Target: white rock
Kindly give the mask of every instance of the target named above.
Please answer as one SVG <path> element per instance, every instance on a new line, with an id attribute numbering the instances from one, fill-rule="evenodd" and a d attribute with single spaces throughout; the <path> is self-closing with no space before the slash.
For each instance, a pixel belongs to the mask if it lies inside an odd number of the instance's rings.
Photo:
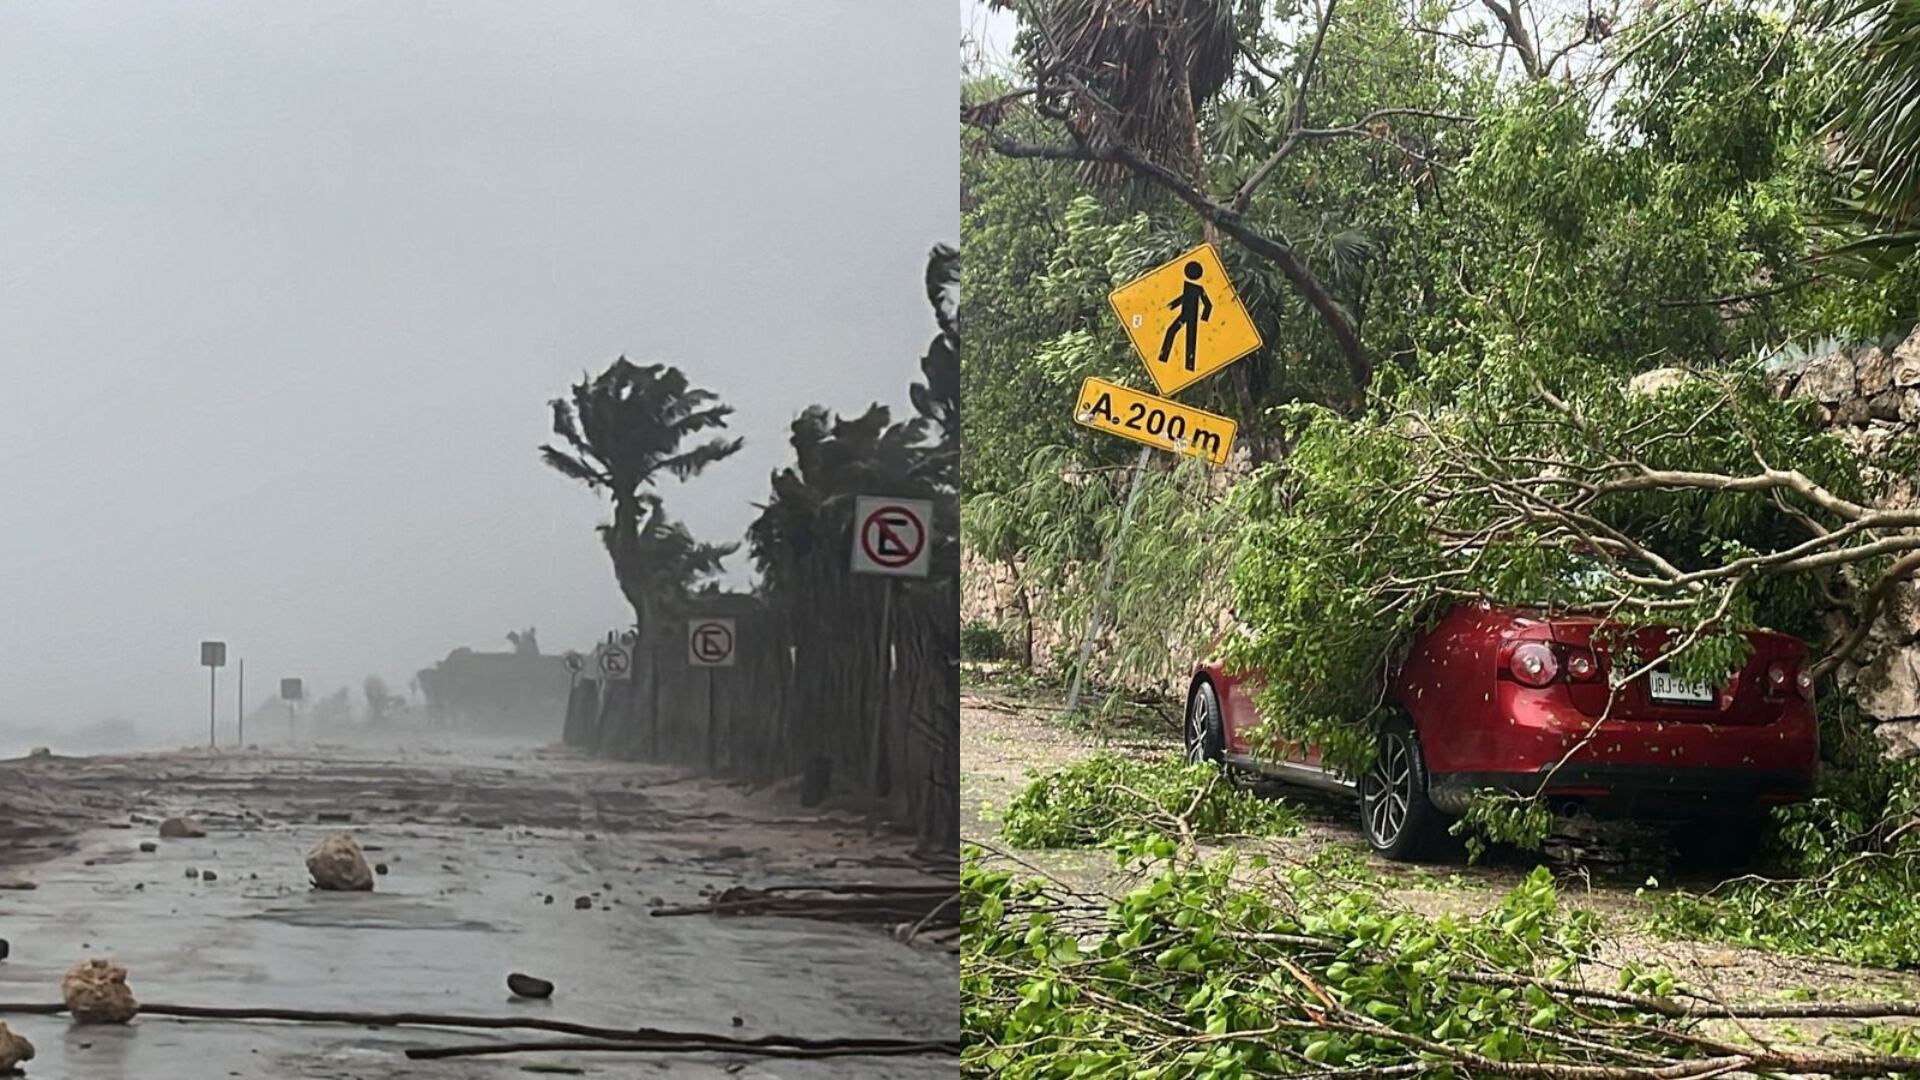
<path id="1" fill-rule="evenodd" d="M 374 886 L 373 873 L 355 837 L 350 832 L 340 832 L 327 837 L 308 854 L 306 864 L 316 889 L 332 891 L 371 891 Z"/>
<path id="2" fill-rule="evenodd" d="M 68 1011 L 77 1024 L 124 1024 L 137 1013 L 137 1004 L 126 982 L 128 972 L 125 967 L 104 958 L 95 957 L 78 963 L 66 973 L 61 985 L 63 1000 Z"/>
<path id="3" fill-rule="evenodd" d="M 1691 380 L 1692 376 L 1680 368 L 1665 367 L 1642 372 L 1631 379 L 1628 385 L 1628 394 L 1634 396 L 1653 396 L 1665 390 L 1679 386 Z"/>
<path id="4" fill-rule="evenodd" d="M 1827 404 L 1837 403 L 1853 398 L 1856 392 L 1856 372 L 1854 358 L 1844 350 L 1815 360 L 1807 364 L 1794 388 L 1795 395 L 1812 399 Z"/>
<path id="5" fill-rule="evenodd" d="M 188 816 L 179 816 L 166 818 L 159 826 L 159 835 L 164 838 L 198 838 L 207 836 L 206 829 L 199 819 Z"/>
<path id="6" fill-rule="evenodd" d="M 22 1063 L 32 1060 L 36 1054 L 32 1045 L 25 1037 L 13 1032 L 4 1022 L 0 1022 L 0 1074 L 4 1074 L 19 1067 Z"/>

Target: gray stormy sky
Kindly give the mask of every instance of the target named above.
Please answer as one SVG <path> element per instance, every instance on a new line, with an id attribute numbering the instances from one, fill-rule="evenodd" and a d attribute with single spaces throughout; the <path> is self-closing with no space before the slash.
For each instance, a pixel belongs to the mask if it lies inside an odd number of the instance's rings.
<path id="1" fill-rule="evenodd" d="M 929 246 L 958 239 L 953 9 L 931 0 L 584 2 L 559 3 L 45 3 L 0 5 L 0 676 L 0 754 L 109 717 L 126 718 L 159 744 L 205 739 L 206 681 L 196 642 L 219 635 L 247 662 L 252 703 L 296 673 L 321 692 L 378 672 L 397 686 L 456 645 L 503 649 L 506 630 L 533 623 L 547 652 L 584 644 L 628 617 L 593 529 L 605 514 L 598 498 L 538 464 L 550 397 L 615 356 L 675 362 L 734 406 L 747 449 L 692 483 L 665 487 L 669 508 L 706 539 L 736 539 L 787 453 L 786 424 L 814 401 L 851 413 L 875 398 L 901 408 L 933 328 L 920 279 Z M 230 738 L 234 668 L 222 673 L 220 724 Z"/>

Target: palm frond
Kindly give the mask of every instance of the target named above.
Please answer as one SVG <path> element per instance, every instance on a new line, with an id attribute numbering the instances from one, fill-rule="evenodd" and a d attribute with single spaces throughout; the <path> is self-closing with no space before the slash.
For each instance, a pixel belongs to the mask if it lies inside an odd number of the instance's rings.
<path id="1" fill-rule="evenodd" d="M 586 484 L 591 488 L 607 486 L 610 482 L 609 478 L 582 458 L 562 451 L 550 445 L 543 445 L 539 448 L 543 462 L 562 474 Z"/>

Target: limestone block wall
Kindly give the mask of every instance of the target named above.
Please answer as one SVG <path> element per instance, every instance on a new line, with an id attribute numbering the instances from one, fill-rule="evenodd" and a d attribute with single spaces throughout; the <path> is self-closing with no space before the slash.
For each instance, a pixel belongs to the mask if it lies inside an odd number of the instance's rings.
<path id="1" fill-rule="evenodd" d="M 1881 448 L 1896 439 L 1920 436 L 1920 329 L 1894 348 L 1863 347 L 1841 350 L 1786 368 L 1775 375 L 1778 391 L 1818 402 L 1830 430 L 1849 444 L 1864 450 Z M 1837 673 L 1841 689 L 1852 694 L 1864 712 L 1880 722 L 1879 730 L 1891 753 L 1901 756 L 1920 756 L 1920 580 L 1898 585 L 1854 658 Z M 1920 480 L 1911 475 L 1880 477 L 1894 505 L 1920 506 Z M 1845 616 L 1837 611 L 1828 622 L 1836 635 L 1848 629 Z"/>

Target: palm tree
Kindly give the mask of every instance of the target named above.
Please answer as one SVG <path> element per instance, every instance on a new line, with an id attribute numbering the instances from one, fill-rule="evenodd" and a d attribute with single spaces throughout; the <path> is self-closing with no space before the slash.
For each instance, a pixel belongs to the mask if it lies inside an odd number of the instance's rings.
<path id="1" fill-rule="evenodd" d="M 928 300 L 934 311 L 939 331 L 921 362 L 924 382 L 910 385 L 910 397 L 917 412 L 937 428 L 941 445 L 956 448 L 959 435 L 959 302 L 960 254 L 955 248 L 942 244 L 934 247 L 930 254 L 925 279 Z"/>
<path id="2" fill-rule="evenodd" d="M 542 460 L 556 470 L 612 497 L 613 523 L 599 527 L 620 587 L 636 614 L 636 625 L 643 635 L 649 630 L 648 612 L 660 585 L 660 568 L 650 565 L 649 556 L 673 550 L 685 527 L 663 525 L 659 498 L 642 494 L 664 475 L 683 480 L 740 450 L 743 440 L 718 438 L 683 449 L 685 441 L 703 431 L 723 428 L 732 409 L 707 390 L 693 388 L 679 369 L 664 365 L 635 366 L 622 355 L 598 376 L 573 385 L 570 398 L 552 399 L 553 431 L 567 446 L 541 445 Z"/>
<path id="3" fill-rule="evenodd" d="M 642 495 L 641 499 L 647 510 L 644 524 L 639 532 L 637 548 L 644 575 L 642 586 L 649 600 L 658 605 L 676 604 L 721 572 L 724 558 L 738 550 L 740 544 L 710 544 L 698 541 L 684 524 L 669 520 L 657 495 Z M 611 550 L 612 529 L 602 526 L 602 532 Z"/>
<path id="4" fill-rule="evenodd" d="M 1888 271 L 1920 249 L 1920 5 L 1910 0 L 1817 0 L 1816 15 L 1820 24 L 1835 33 L 1826 67 L 1835 90 L 1835 109 L 1829 130 L 1840 152 L 1840 169 L 1849 189 L 1838 201 L 1836 219 L 1853 240 L 1833 252 L 1838 267 L 1867 277 Z"/>
<path id="5" fill-rule="evenodd" d="M 1200 191 L 1207 191 L 1207 169 L 1199 131 L 1199 110 L 1225 87 L 1234 70 L 1238 41 L 1233 0 L 1050 0 L 1037 8 L 1032 60 L 1042 82 L 1085 88 L 1073 94 L 1074 123 L 1084 133 L 1107 128 L 1119 141 L 1191 177 Z M 1118 180 L 1124 173 L 1109 168 L 1103 176 Z M 1000 6 L 1012 7 L 1012 0 L 997 0 Z"/>

